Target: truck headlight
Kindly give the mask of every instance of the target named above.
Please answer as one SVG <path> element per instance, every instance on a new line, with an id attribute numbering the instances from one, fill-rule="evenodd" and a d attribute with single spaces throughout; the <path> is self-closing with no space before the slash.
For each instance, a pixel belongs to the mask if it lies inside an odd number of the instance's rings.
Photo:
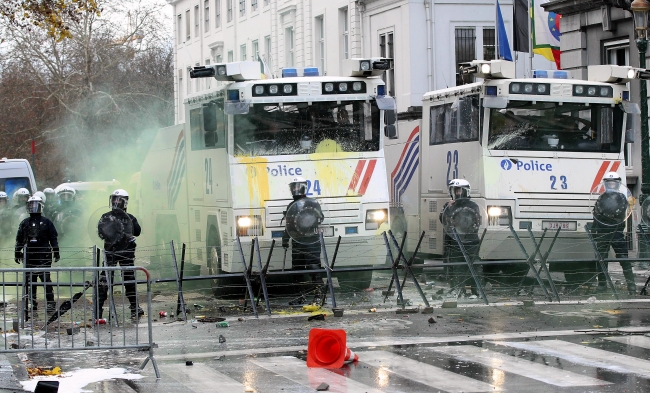
<path id="1" fill-rule="evenodd" d="M 388 221 L 388 211 L 385 209 L 374 209 L 366 211 L 365 226 L 365 230 L 373 230 L 377 229 L 384 223 Z"/>
<path id="2" fill-rule="evenodd" d="M 488 226 L 508 226 L 512 224 L 512 219 L 511 208 L 508 206 L 488 206 L 487 210 L 488 216 Z"/>
<path id="3" fill-rule="evenodd" d="M 251 216 L 237 216 L 236 218 L 237 236 L 259 236 L 263 235 L 263 227 L 261 217 L 261 215 L 255 215 Z"/>

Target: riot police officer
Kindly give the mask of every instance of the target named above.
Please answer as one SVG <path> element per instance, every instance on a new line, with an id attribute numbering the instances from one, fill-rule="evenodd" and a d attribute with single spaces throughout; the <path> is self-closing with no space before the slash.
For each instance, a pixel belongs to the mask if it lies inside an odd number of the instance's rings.
<path id="1" fill-rule="evenodd" d="M 289 239 L 292 238 L 291 244 L 292 248 L 292 265 L 294 270 L 309 270 L 320 269 L 320 263 L 321 247 L 319 235 L 317 231 L 317 226 L 323 221 L 323 215 L 319 203 L 306 197 L 307 185 L 307 180 L 301 177 L 297 176 L 289 183 L 289 187 L 293 200 L 287 207 L 285 214 L 285 218 L 287 222 L 282 238 L 282 245 L 286 252 L 289 246 Z M 297 217 L 291 217 L 292 213 L 298 208 L 302 208 L 303 203 L 307 209 L 302 209 L 306 212 L 309 211 L 309 214 L 315 215 L 313 228 L 305 228 L 309 233 L 301 233 L 298 239 L 290 235 L 287 229 Z M 322 286 L 322 280 L 319 273 L 309 274 L 310 288 L 315 290 L 314 301 L 320 298 Z M 305 278 L 298 275 L 294 275 L 294 280 L 302 280 Z"/>
<path id="2" fill-rule="evenodd" d="M 43 190 L 45 196 L 44 200 L 44 204 L 43 215 L 51 220 L 53 220 L 56 215 L 56 207 L 57 203 L 56 196 L 54 189 L 48 187 Z"/>
<path id="3" fill-rule="evenodd" d="M 106 254 L 106 261 L 108 266 L 134 266 L 136 245 L 135 238 L 141 234 L 141 228 L 136 218 L 127 212 L 129 196 L 125 190 L 117 189 L 109 196 L 109 206 L 112 210 L 102 215 L 98 224 L 98 233 L 104 242 L 104 247 Z M 131 318 L 136 319 L 145 314 L 138 304 L 136 293 L 135 270 L 123 270 L 123 277 L 125 294 L 130 304 Z M 105 271 L 100 274 L 100 286 L 98 290 L 98 313 L 97 318 L 102 318 L 102 307 L 108 296 L 108 286 Z M 110 275 L 113 283 L 113 270 Z"/>
<path id="4" fill-rule="evenodd" d="M 464 179 L 453 179 L 447 184 L 451 200 L 445 203 L 439 217 L 440 222 L 445 226 L 444 246 L 446 263 L 467 263 L 458 243 L 462 243 L 469 257 L 476 255 L 479 242 L 478 231 L 481 221 L 480 211 L 477 204 L 470 200 L 470 183 Z M 450 285 L 454 292 L 458 289 L 464 290 L 465 286 L 470 286 L 472 295 L 479 296 L 475 283 L 468 266 L 449 266 L 446 271 L 450 276 Z M 453 227 L 456 232 L 457 240 L 453 232 L 449 232 Z M 464 227 L 455 227 L 462 222 Z"/>
<path id="5" fill-rule="evenodd" d="M 13 206 L 12 213 L 12 226 L 19 224 L 23 220 L 28 217 L 28 213 L 26 209 L 26 204 L 30 196 L 30 192 L 25 188 L 20 188 L 15 191 L 12 197 L 12 202 Z"/>
<path id="6" fill-rule="evenodd" d="M 607 258 L 610 247 L 614 249 L 616 258 L 628 258 L 627 244 L 624 233 L 629 205 L 627 190 L 622 191 L 622 180 L 619 174 L 615 172 L 609 172 L 604 176 L 602 181 L 605 191 L 599 197 L 594 206 L 594 220 L 591 226 L 591 233 L 596 244 L 598 252 L 602 258 Z M 631 262 L 620 262 L 627 285 L 628 293 L 633 296 L 636 292 L 636 286 Z M 601 289 L 607 286 L 604 273 L 600 272 L 598 276 L 598 285 Z"/>
<path id="7" fill-rule="evenodd" d="M 74 228 L 78 228 L 78 222 L 81 216 L 81 211 L 76 206 L 76 190 L 68 185 L 58 188 L 56 192 L 59 202 L 54 221 L 60 232 L 61 237 L 68 236 Z"/>
<path id="8" fill-rule="evenodd" d="M 59 248 L 57 239 L 58 235 L 54 224 L 48 219 L 42 216 L 43 202 L 39 196 L 31 196 L 26 203 L 29 216 L 20 223 L 16 237 L 15 250 L 15 263 L 22 264 L 25 257 L 27 268 L 42 268 L 47 269 L 51 267 L 52 256 L 57 263 L 60 259 Z M 46 285 L 51 282 L 50 274 L 46 269 L 41 272 L 31 272 L 27 274 L 25 285 L 28 290 L 28 299 L 33 311 L 37 309 L 35 281 L 38 279 L 45 284 L 45 289 L 47 304 L 47 312 L 56 310 L 52 285 Z M 25 304 L 25 311 L 28 311 L 28 304 Z"/>

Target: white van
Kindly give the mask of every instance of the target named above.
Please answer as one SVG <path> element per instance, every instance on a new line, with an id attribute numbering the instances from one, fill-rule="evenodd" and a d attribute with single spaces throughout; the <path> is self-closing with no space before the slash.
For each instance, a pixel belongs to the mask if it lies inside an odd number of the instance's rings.
<path id="1" fill-rule="evenodd" d="M 27 188 L 32 195 L 37 190 L 33 172 L 29 162 L 25 159 L 16 159 L 0 158 L 0 191 L 3 191 L 7 193 L 10 201 L 14 192 L 20 188 Z"/>

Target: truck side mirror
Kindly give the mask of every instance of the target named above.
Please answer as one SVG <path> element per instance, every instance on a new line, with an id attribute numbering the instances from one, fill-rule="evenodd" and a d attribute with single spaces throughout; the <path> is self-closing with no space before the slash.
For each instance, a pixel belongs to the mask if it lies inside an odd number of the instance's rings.
<path id="1" fill-rule="evenodd" d="M 387 125 L 392 125 L 396 123 L 396 115 L 395 111 L 391 110 L 386 110 L 384 113 L 384 123 Z"/>
<path id="2" fill-rule="evenodd" d="M 393 124 L 389 124 L 391 125 L 386 125 L 384 128 L 384 135 L 390 139 L 397 139 L 397 129 L 395 125 Z"/>

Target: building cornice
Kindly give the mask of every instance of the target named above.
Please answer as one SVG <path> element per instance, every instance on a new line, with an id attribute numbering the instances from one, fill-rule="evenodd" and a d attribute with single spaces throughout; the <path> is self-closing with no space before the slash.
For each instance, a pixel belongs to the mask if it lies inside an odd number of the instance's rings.
<path id="1" fill-rule="evenodd" d="M 552 0 L 541 6 L 547 11 L 565 15 L 583 12 L 591 10 L 599 9 L 604 6 L 611 6 L 629 11 L 632 0 Z"/>

